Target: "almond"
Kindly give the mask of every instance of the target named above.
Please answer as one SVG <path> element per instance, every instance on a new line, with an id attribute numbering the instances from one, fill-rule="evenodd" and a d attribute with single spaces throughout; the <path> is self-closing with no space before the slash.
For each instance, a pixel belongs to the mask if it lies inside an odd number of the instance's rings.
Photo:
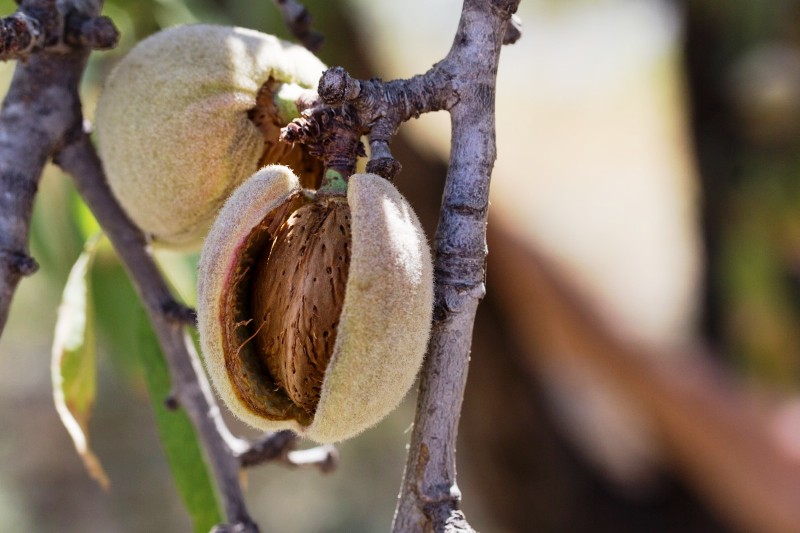
<path id="1" fill-rule="evenodd" d="M 233 413 L 249 424 L 264 430 L 291 429 L 318 442 L 334 442 L 348 438 L 375 424 L 394 408 L 412 385 L 427 346 L 431 319 L 433 292 L 430 251 L 418 221 L 409 204 L 388 181 L 372 174 L 351 175 L 345 192 L 302 190 L 297 177 L 286 167 L 273 165 L 262 169 L 235 191 L 220 212 L 203 248 L 199 270 L 198 301 L 198 326 L 206 364 L 217 391 Z"/>
<path id="2" fill-rule="evenodd" d="M 300 145 L 295 148 L 278 141 L 279 129 L 293 117 L 284 115 L 287 109 L 274 103 L 297 94 L 283 89 L 287 87 L 314 88 L 325 66 L 312 54 L 303 48 L 269 35 L 241 28 L 209 25 L 191 25 L 169 28 L 151 36 L 136 45 L 115 68 L 107 79 L 97 107 L 96 124 L 99 150 L 112 191 L 129 217 L 158 244 L 166 247 L 197 248 L 220 207 L 235 188 L 263 165 L 279 162 L 292 165 L 298 174 L 321 174 L 321 165 L 305 156 Z"/>

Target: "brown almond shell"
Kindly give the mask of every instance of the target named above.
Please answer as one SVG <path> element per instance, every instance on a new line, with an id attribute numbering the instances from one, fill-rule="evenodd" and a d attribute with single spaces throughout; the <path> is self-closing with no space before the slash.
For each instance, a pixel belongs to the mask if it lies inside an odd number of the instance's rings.
<path id="1" fill-rule="evenodd" d="M 251 296 L 252 328 L 257 330 L 254 340 L 258 353 L 273 378 L 294 402 L 309 413 L 313 413 L 319 400 L 325 372 L 334 348 L 348 277 L 351 238 L 349 216 L 350 212 L 346 197 L 337 193 L 318 196 L 294 211 L 278 230 L 273 246 L 263 250 L 253 269 Z"/>

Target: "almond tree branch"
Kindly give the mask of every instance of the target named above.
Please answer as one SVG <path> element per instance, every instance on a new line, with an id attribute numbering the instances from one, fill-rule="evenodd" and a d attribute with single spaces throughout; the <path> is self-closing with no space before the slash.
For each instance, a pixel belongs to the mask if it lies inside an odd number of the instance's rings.
<path id="1" fill-rule="evenodd" d="M 367 81 L 355 80 L 341 67 L 333 67 L 327 70 L 320 79 L 318 90 L 321 102 L 329 106 L 347 106 L 358 118 L 358 123 L 366 125 L 365 130 L 369 137 L 371 155 L 367 167 L 367 172 L 374 173 L 391 180 L 401 169 L 401 165 L 391 155 L 389 143 L 400 124 L 423 113 L 449 109 L 458 99 L 457 93 L 453 91 L 451 75 L 439 63 L 425 73 L 406 80 L 394 80 L 386 82 L 376 78 Z"/>
<path id="2" fill-rule="evenodd" d="M 436 293 L 433 331 L 421 379 L 414 429 L 402 487 L 393 527 L 396 532 L 425 531 L 471 531 L 459 509 L 460 495 L 456 482 L 455 448 L 458 423 L 466 380 L 473 324 L 478 303 L 485 291 L 486 223 L 490 177 L 496 156 L 494 99 L 499 54 L 509 20 L 518 6 L 519 0 L 464 0 L 461 18 L 451 50 L 439 67 L 449 72 L 459 101 L 449 109 L 452 127 L 451 152 L 440 217 L 435 238 Z"/>
<path id="3" fill-rule="evenodd" d="M 74 7 L 63 13 L 57 11 L 55 0 L 27 0 L 21 2 L 17 13 L 0 21 L 0 59 L 28 58 L 26 62 L 18 64 L 13 80 L 0 112 L 0 334 L 4 328 L 12 298 L 20 279 L 35 272 L 38 264 L 29 255 L 28 240 L 33 201 L 44 165 L 58 147 L 81 123 L 80 103 L 77 89 L 89 52 L 84 46 L 73 47 L 62 44 L 58 33 L 67 20 L 95 20 L 102 2 L 84 2 L 85 12 Z M 40 51 L 28 57 L 34 51 Z"/>
<path id="4" fill-rule="evenodd" d="M 489 183 L 496 156 L 494 103 L 497 68 L 501 48 L 509 20 L 519 4 L 518 0 L 465 0 L 452 48 L 439 67 L 450 72 L 459 101 L 449 110 L 452 126 L 451 149 L 441 213 L 435 239 L 436 294 L 433 331 L 421 379 L 416 416 L 404 478 L 394 522 L 394 531 L 471 531 L 459 509 L 460 495 L 456 481 L 456 437 L 466 381 L 473 324 L 478 303 L 484 293 L 486 250 L 486 218 L 489 202 Z"/>
<path id="5" fill-rule="evenodd" d="M 392 179 L 401 169 L 389 150 L 389 142 L 401 123 L 428 111 L 449 110 L 452 123 L 451 154 L 435 244 L 435 287 L 434 320 L 429 352 L 423 367 L 414 429 L 393 528 L 397 532 L 426 531 L 472 531 L 459 507 L 461 497 L 456 483 L 455 460 L 456 433 L 466 381 L 472 330 L 477 306 L 484 293 L 486 246 L 485 232 L 490 178 L 496 154 L 494 104 L 496 76 L 501 44 L 514 41 L 519 37 L 519 20 L 511 20 L 520 0 L 465 0 L 454 42 L 448 56 L 425 73 L 406 80 L 354 80 L 340 66 L 326 70 L 318 86 L 319 102 L 283 130 L 282 139 L 323 148 L 334 144 L 326 139 L 325 126 L 333 121 L 330 116 L 345 117 L 357 135 L 368 134 L 372 154 L 366 170 Z"/>
<path id="6" fill-rule="evenodd" d="M 171 316 L 168 310 L 174 307 L 173 298 L 148 249 L 144 235 L 126 216 L 108 187 L 100 161 L 86 133 L 64 146 L 54 161 L 73 177 L 78 191 L 96 218 L 113 245 L 132 280 L 145 307 L 169 367 L 172 379 L 174 397 L 191 419 L 205 448 L 206 456 L 212 470 L 227 521 L 243 533 L 259 531 L 248 514 L 239 480 L 239 462 L 226 443 L 230 433 L 223 421 L 191 339 L 182 324 Z"/>

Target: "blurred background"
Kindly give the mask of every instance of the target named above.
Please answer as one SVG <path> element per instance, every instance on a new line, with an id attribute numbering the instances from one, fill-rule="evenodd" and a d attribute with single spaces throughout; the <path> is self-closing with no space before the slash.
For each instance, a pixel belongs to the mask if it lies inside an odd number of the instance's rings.
<path id="1" fill-rule="evenodd" d="M 497 85 L 498 158 L 493 177 L 489 230 L 488 294 L 479 310 L 460 434 L 459 479 L 466 516 L 477 530 L 499 532 L 657 532 L 800 531 L 800 210 L 800 0 L 710 0 L 523 0 L 519 13 L 525 23 L 521 41 L 503 49 Z M 42 269 L 20 285 L 0 349 L 0 531 L 139 532 L 190 530 L 190 522 L 175 489 L 161 448 L 136 350 L 139 331 L 136 299 L 110 247 L 100 246 L 91 278 L 98 325 L 98 393 L 91 425 L 92 446 L 112 481 L 107 494 L 88 477 L 52 405 L 50 351 L 61 290 L 85 240 L 98 229 L 67 178 L 51 167 L 41 182 L 32 231 L 32 250 Z M 247 501 L 263 532 L 385 532 L 391 522 L 413 416 L 413 397 L 375 429 L 340 446 L 341 465 L 333 475 L 268 465 L 247 471 Z M 355 77 L 404 78 L 426 70 L 447 53 L 458 21 L 460 1 L 314 0 L 306 3 L 327 40 L 319 54 L 327 64 L 344 66 Z M 107 73 L 132 45 L 158 29 L 181 23 L 208 22 L 246 26 L 289 38 L 272 3 L 231 0 L 108 0 L 105 9 L 123 34 L 117 50 L 93 54 L 82 89 L 89 119 Z M 395 179 L 433 235 L 447 163 L 449 124 L 446 114 L 434 114 L 406 124 L 392 146 L 405 170 Z M 196 257 L 164 252 L 158 257 L 179 295 L 192 305 Z M 7 88 L 14 64 L 0 65 L 2 86 Z M 0 0 L 0 13 L 12 13 L 15 3 Z"/>

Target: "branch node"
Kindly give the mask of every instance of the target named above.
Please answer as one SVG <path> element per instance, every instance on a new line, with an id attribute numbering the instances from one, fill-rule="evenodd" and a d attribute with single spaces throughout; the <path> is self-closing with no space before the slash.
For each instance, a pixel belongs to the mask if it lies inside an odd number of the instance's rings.
<path id="1" fill-rule="evenodd" d="M 363 129 L 360 125 L 359 116 L 351 106 L 335 107 L 320 106 L 304 111 L 300 118 L 294 120 L 281 130 L 280 140 L 292 143 L 297 142 L 306 145 L 309 154 L 322 160 L 326 168 L 339 171 L 346 177 L 351 176 L 355 169 L 357 157 L 365 155 L 364 148 L 360 140 Z"/>
<path id="2" fill-rule="evenodd" d="M 369 173 L 376 174 L 390 181 L 402 170 L 402 165 L 397 160 L 390 156 L 390 157 L 373 158 L 367 163 L 366 170 Z"/>
<path id="3" fill-rule="evenodd" d="M 40 26 L 37 20 L 20 11 L 0 20 L 0 60 L 19 59 L 23 59 L 27 57 L 34 48 L 40 36 Z"/>
<path id="4" fill-rule="evenodd" d="M 318 86 L 318 92 L 321 100 L 325 103 L 331 106 L 337 106 L 342 105 L 357 98 L 361 92 L 361 85 L 358 80 L 353 79 L 342 66 L 335 66 L 327 69 L 321 76 Z"/>
<path id="5" fill-rule="evenodd" d="M 11 250 L 0 250 L 0 259 L 7 262 L 13 270 L 23 277 L 27 277 L 32 275 L 38 271 L 39 265 L 35 259 L 24 252 Z"/>
<path id="6" fill-rule="evenodd" d="M 389 148 L 389 141 L 395 132 L 397 126 L 392 120 L 386 117 L 382 117 L 373 122 L 370 132 L 370 160 L 367 165 L 367 172 L 373 173 L 381 176 L 391 181 L 400 172 L 402 168 L 401 164 L 393 157 Z"/>
<path id="7" fill-rule="evenodd" d="M 110 18 L 103 16 L 86 18 L 81 24 L 79 31 L 79 43 L 93 50 L 106 50 L 114 48 L 118 43 L 120 35 L 118 30 Z"/>
<path id="8" fill-rule="evenodd" d="M 164 400 L 164 405 L 167 410 L 172 411 L 177 411 L 180 407 L 180 402 L 176 393 L 172 391 Z"/>
<path id="9" fill-rule="evenodd" d="M 170 300 L 162 305 L 161 309 L 164 316 L 170 323 L 193 326 L 196 325 L 197 316 L 195 310 L 174 300 Z"/>
<path id="10" fill-rule="evenodd" d="M 522 19 L 514 13 L 508 21 L 502 43 L 504 45 L 508 45 L 516 43 L 522 35 Z"/>
<path id="11" fill-rule="evenodd" d="M 352 130 L 356 134 L 368 133 L 370 142 L 371 156 L 366 171 L 380 175 L 390 180 L 400 172 L 402 167 L 394 158 L 389 150 L 388 143 L 395 134 L 400 124 L 423 113 L 451 108 L 457 98 L 451 83 L 452 78 L 447 71 L 436 65 L 426 73 L 407 79 L 385 82 L 379 78 L 361 80 L 353 79 L 343 67 L 331 67 L 322 74 L 318 86 L 318 94 L 323 108 L 343 109 L 344 114 L 361 130 Z"/>

